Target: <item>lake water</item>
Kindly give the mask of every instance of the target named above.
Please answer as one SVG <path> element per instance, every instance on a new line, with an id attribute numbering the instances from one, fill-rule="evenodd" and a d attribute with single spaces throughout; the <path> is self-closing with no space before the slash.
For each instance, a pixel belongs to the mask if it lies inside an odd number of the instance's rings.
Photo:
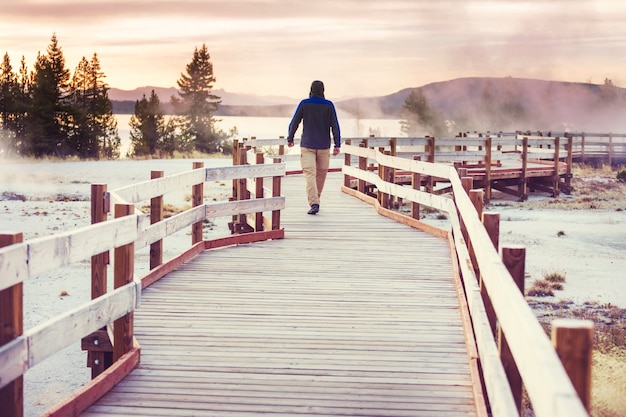
<path id="1" fill-rule="evenodd" d="M 288 127 L 291 117 L 249 117 L 223 116 L 217 118 L 217 127 L 228 133 L 235 126 L 239 134 L 234 139 L 240 139 L 254 137 L 261 139 L 269 139 L 287 135 Z M 344 119 L 339 120 L 342 138 L 351 138 L 368 137 L 370 133 L 384 137 L 396 137 L 403 136 L 399 119 Z M 121 140 L 121 156 L 125 156 L 130 144 L 130 130 L 129 123 L 131 114 L 117 114 L 118 130 Z M 297 136 L 301 133 L 302 126 L 300 126 Z"/>

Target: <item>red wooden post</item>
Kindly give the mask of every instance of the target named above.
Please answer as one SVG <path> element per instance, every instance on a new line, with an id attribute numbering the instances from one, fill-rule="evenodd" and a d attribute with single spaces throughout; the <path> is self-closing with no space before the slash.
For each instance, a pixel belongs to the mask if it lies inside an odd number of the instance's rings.
<path id="1" fill-rule="evenodd" d="M 358 158 L 358 165 L 359 169 L 364 171 L 367 170 L 367 158 L 360 156 Z M 358 186 L 357 188 L 359 192 L 364 194 L 366 189 L 366 184 L 365 180 L 359 179 L 358 182 Z M 361 148 L 367 148 L 367 142 L 359 144 L 360 149 Z"/>
<path id="2" fill-rule="evenodd" d="M 109 251 L 92 256 L 91 261 L 91 300 L 95 299 L 107 293 L 107 267 L 109 263 Z M 82 348 L 88 351 L 88 365 L 91 369 L 92 379 L 97 377 L 113 363 L 113 353 L 103 348 L 97 348 L 86 338 Z M 107 184 L 91 184 L 91 223 L 94 224 L 107 220 L 109 209 L 108 205 L 110 203 L 106 197 L 107 188 Z M 106 327 L 101 329 L 101 333 L 106 340 L 101 346 L 108 346 L 108 337 L 106 331 Z"/>
<path id="3" fill-rule="evenodd" d="M 554 168 L 553 177 L 553 197 L 558 197 L 560 193 L 559 186 L 560 181 L 559 170 L 560 160 L 559 156 L 560 148 L 560 138 L 555 136 L 554 140 L 555 144 L 554 155 L 554 163 L 553 170 Z"/>
<path id="4" fill-rule="evenodd" d="M 204 182 L 192 186 L 192 195 L 193 207 L 196 207 L 202 205 L 204 201 Z M 203 221 L 193 223 L 192 228 L 192 244 L 195 244 L 203 240 Z M 199 169 L 204 168 L 204 162 L 193 162 L 193 169 Z"/>
<path id="5" fill-rule="evenodd" d="M 588 320 L 556 319 L 552 323 L 552 340 L 558 355 L 577 393 L 588 412 L 591 408 L 592 366 L 592 357 L 594 334 L 594 325 L 592 321 Z"/>
<path id="6" fill-rule="evenodd" d="M 485 200 L 490 202 L 491 198 L 491 179 L 492 157 L 492 138 L 488 135 L 485 140 Z"/>
<path id="7" fill-rule="evenodd" d="M 264 196 L 263 181 L 263 177 L 259 177 L 255 179 L 255 193 L 257 199 L 265 197 Z M 263 213 L 258 211 L 255 215 L 255 231 L 260 232 L 258 231 L 263 231 Z M 264 164 L 264 154 L 261 152 L 256 152 L 256 164 L 260 165 Z"/>
<path id="8" fill-rule="evenodd" d="M 528 196 L 527 183 L 528 185 L 527 173 L 528 169 L 528 138 L 524 137 L 522 141 L 522 156 L 521 154 L 522 162 L 521 179 L 518 188 L 518 192 L 521 200 L 526 200 Z"/>
<path id="9" fill-rule="evenodd" d="M 23 335 L 23 285 L 21 282 L 10 287 L 0 291 L 0 347 Z M 0 389 L 0 411 L 2 415 L 20 417 L 24 416 L 23 376 L 20 376 Z M 0 234 L 0 248 L 23 242 L 23 234 L 18 232 L 16 233 L 10 233 Z"/>
<path id="10" fill-rule="evenodd" d="M 500 217 L 500 213 L 488 212 L 483 212 L 483 224 L 496 250 L 499 250 L 499 237 Z"/>
<path id="11" fill-rule="evenodd" d="M 346 166 L 350 166 L 351 164 L 351 154 L 345 151 L 344 156 L 344 165 Z M 349 188 L 351 185 L 351 178 L 348 174 L 344 174 L 344 186 Z M 349 139 L 345 141 L 345 144 L 350 145 L 351 143 L 351 139 L 350 141 Z"/>
<path id="12" fill-rule="evenodd" d="M 163 263 L 163 240 L 161 239 L 150 244 L 150 269 L 152 270 Z M 152 224 L 159 222 L 163 219 L 163 196 L 159 196 L 151 199 L 150 220 Z M 151 179 L 156 179 L 164 176 L 164 171 L 151 171 Z"/>
<path id="13" fill-rule="evenodd" d="M 132 242 L 114 249 L 114 288 L 117 289 L 129 283 L 133 282 L 134 268 L 134 242 Z M 115 361 L 132 349 L 133 343 L 133 319 L 134 313 L 131 312 L 114 321 L 114 348 L 113 357 Z M 115 218 L 131 215 L 134 213 L 134 204 L 117 204 L 115 207 Z"/>
<path id="14" fill-rule="evenodd" d="M 281 176 L 274 176 L 272 184 L 272 197 L 280 197 L 281 193 Z M 281 210 L 274 210 L 272 213 L 272 230 L 280 230 L 280 222 Z M 277 158 L 272 162 L 276 163 L 280 163 L 280 159 Z"/>
<path id="15" fill-rule="evenodd" d="M 413 172 L 412 175 L 412 188 L 415 190 L 421 190 L 421 174 Z M 415 202 L 411 202 L 411 217 L 418 220 L 420 219 L 420 204 Z M 413 158 L 414 160 L 418 161 L 422 158 L 416 154 Z"/>
<path id="16" fill-rule="evenodd" d="M 519 411 L 521 412 L 523 386 L 523 382 L 507 341 L 502 329 L 498 327 L 498 344 L 501 360 L 510 385 L 513 397 Z M 525 247 L 521 246 L 508 246 L 502 248 L 502 256 L 503 262 L 522 294 L 524 294 L 525 260 Z"/>

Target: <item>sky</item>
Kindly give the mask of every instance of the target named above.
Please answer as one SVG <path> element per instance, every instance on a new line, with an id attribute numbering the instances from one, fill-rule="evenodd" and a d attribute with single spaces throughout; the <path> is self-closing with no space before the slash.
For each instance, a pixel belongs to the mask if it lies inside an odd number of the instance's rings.
<path id="1" fill-rule="evenodd" d="M 513 0 L 495 1 L 439 0 L 17 0 L 0 7 L 0 53 L 7 53 L 16 71 L 23 56 L 32 71 L 38 52 L 44 53 L 55 33 L 72 74 L 83 56 L 89 60 L 96 52 L 110 87 L 128 90 L 143 86 L 174 87 L 197 48 L 205 44 L 210 54 L 216 81 L 214 88 L 231 92 L 299 98 L 308 96 L 310 82 L 316 79 L 325 81 L 327 98 L 336 99 L 387 95 L 408 87 L 418 87 L 434 82 L 473 76 L 517 77 L 602 84 L 607 77 L 620 87 L 626 86 L 626 0 Z"/>

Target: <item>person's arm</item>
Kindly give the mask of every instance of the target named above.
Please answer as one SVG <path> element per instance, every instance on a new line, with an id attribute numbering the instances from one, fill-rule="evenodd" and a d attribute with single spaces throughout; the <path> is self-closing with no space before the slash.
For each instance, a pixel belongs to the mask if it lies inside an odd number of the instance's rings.
<path id="1" fill-rule="evenodd" d="M 331 128 L 331 132 L 332 130 L 334 144 L 333 155 L 337 155 L 340 151 L 341 143 L 341 139 L 340 128 L 336 112 L 334 105 L 332 105 Z"/>
<path id="2" fill-rule="evenodd" d="M 295 112 L 289 125 L 287 138 L 288 146 L 294 146 L 294 137 L 297 130 L 303 117 L 302 101 L 298 106 Z"/>

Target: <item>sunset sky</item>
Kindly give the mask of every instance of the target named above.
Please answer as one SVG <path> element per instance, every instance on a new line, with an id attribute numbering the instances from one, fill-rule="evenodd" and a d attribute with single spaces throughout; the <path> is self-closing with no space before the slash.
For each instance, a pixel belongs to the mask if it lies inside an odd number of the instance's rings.
<path id="1" fill-rule="evenodd" d="M 111 87 L 130 89 L 141 86 L 173 87 L 191 59 L 194 48 L 206 43 L 214 66 L 215 87 L 231 92 L 300 97 L 306 95 L 312 79 L 324 80 L 328 98 L 337 99 L 353 96 L 374 96 L 390 94 L 404 88 L 468 76 L 522 77 L 566 81 L 601 83 L 608 77 L 618 86 L 626 87 L 626 0 L 519 0 L 497 1 L 443 0 L 149 0 L 18 0 L 0 7 L 0 54 L 8 53 L 14 69 L 18 68 L 22 55 L 31 71 L 39 50 L 44 53 L 55 32 L 72 74 L 83 55 L 89 60 L 96 51 Z"/>

